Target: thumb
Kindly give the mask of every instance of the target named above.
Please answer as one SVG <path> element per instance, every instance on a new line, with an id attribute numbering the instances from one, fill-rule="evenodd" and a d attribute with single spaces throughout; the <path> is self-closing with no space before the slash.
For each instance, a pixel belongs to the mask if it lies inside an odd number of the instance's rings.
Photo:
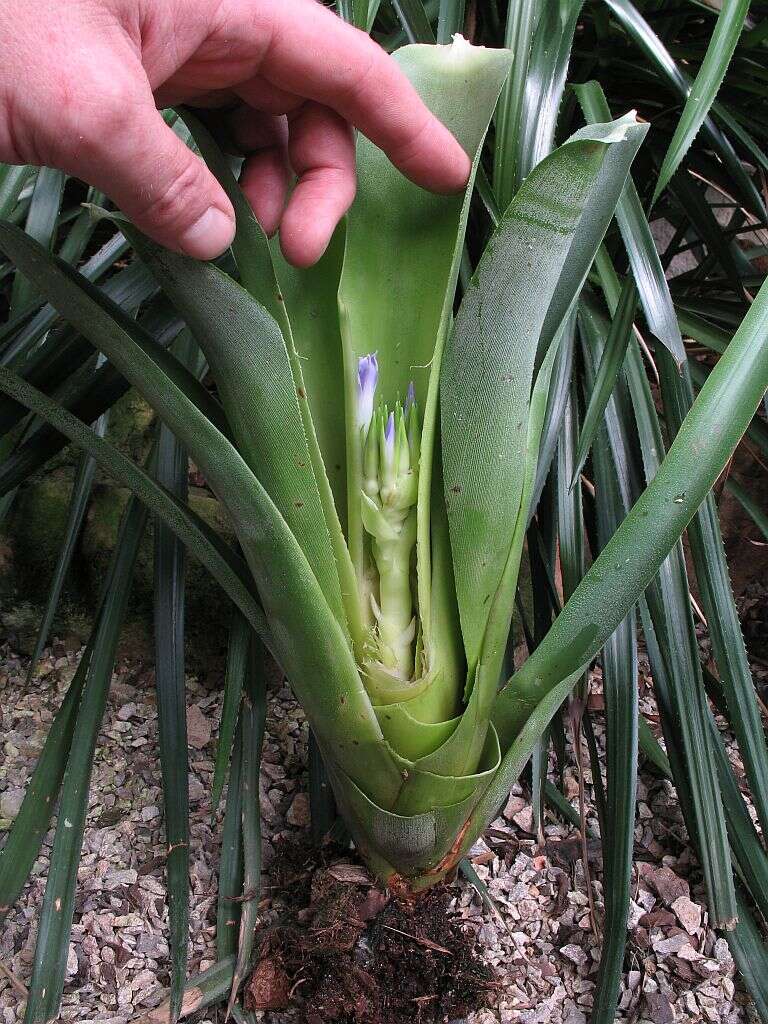
<path id="1" fill-rule="evenodd" d="M 231 204 L 224 191 L 201 159 L 188 148 L 167 124 L 152 104 L 141 104 L 131 110 L 122 109 L 118 131 L 102 130 L 96 151 L 86 163 L 91 167 L 74 168 L 74 173 L 85 178 L 105 192 L 137 227 L 162 245 L 198 259 L 211 259 L 221 254 L 232 242 L 235 232 L 235 219 Z"/>

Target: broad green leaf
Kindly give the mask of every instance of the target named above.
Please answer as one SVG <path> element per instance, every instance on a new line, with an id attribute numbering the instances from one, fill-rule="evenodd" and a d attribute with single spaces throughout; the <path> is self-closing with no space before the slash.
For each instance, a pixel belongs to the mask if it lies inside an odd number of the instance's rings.
<path id="1" fill-rule="evenodd" d="M 335 233 L 325 253 L 314 267 L 297 269 L 286 262 L 279 251 L 279 246 L 273 241 L 271 248 L 280 290 L 290 322 L 293 340 L 300 364 L 313 424 L 339 519 L 346 530 L 347 516 L 346 463 L 346 440 L 344 428 L 344 377 L 337 297 L 344 249 L 344 228 L 342 224 Z"/>
<path id="2" fill-rule="evenodd" d="M 624 141 L 633 131 L 634 121 L 621 121 L 580 132 L 532 171 L 506 212 L 479 265 L 469 291 L 465 295 L 445 351 L 440 384 L 445 494 L 461 623 L 470 675 L 477 663 L 489 613 L 507 563 L 515 521 L 519 512 L 525 474 L 528 412 L 540 332 L 589 194 L 596 183 L 608 143 Z"/>
<path id="3" fill-rule="evenodd" d="M 0 247 L 12 254 L 67 319 L 104 352 L 119 371 L 148 400 L 186 446 L 231 517 L 271 625 L 270 636 L 272 649 L 311 717 L 314 729 L 325 733 L 345 771 L 369 785 L 375 798 L 385 802 L 396 794 L 401 780 L 383 738 L 345 637 L 300 546 L 269 497 L 237 451 L 133 337 L 99 306 L 71 275 L 70 268 L 55 264 L 30 238 L 12 228 L 0 224 Z M 354 747 L 348 736 L 354 732 L 359 745 Z M 294 643 L 297 636 L 305 638 L 301 644 Z"/>
<path id="4" fill-rule="evenodd" d="M 326 761 L 337 801 L 356 845 L 382 880 L 393 879 L 401 872 L 414 877 L 437 866 L 451 845 L 477 800 L 475 792 L 459 802 L 413 815 L 401 815 L 388 811 L 372 802 L 352 780 L 340 774 L 337 767 Z"/>
<path id="5" fill-rule="evenodd" d="M 358 650 L 363 642 L 362 622 L 356 594 L 354 572 L 342 530 L 346 520 L 345 453 L 344 417 L 341 413 L 344 391 L 341 345 L 336 297 L 343 249 L 343 228 L 338 229 L 325 253 L 315 266 L 302 271 L 292 267 L 283 259 L 276 239 L 271 246 L 233 175 L 230 164 L 209 133 L 194 116 L 183 113 L 199 149 L 229 196 L 236 214 L 237 231 L 232 247 L 243 285 L 280 327 L 293 378 L 292 385 L 299 397 L 298 405 L 320 500 L 336 562 L 349 629 Z"/>
<path id="6" fill-rule="evenodd" d="M 207 357 L 241 456 L 274 503 L 302 549 L 330 607 L 343 629 L 346 624 L 336 560 L 327 525 L 299 406 L 307 397 L 297 393 L 284 336 L 270 313 L 243 288 L 211 263 L 203 263 L 159 248 L 127 225 L 124 230 L 185 320 Z"/>
<path id="7" fill-rule="evenodd" d="M 474 798 L 475 802 L 461 828 L 457 830 L 458 840 L 450 850 L 450 856 L 430 874 L 413 881 L 414 889 L 433 884 L 448 873 L 473 843 L 476 838 L 497 814 L 499 808 L 506 799 L 512 786 L 520 776 L 534 749 L 537 742 L 582 673 L 582 668 L 562 681 L 547 693 L 534 709 L 504 755 L 499 768 L 484 791 Z"/>
<path id="8" fill-rule="evenodd" d="M 469 202 L 470 181 L 464 196 L 437 196 L 417 187 L 394 168 L 383 153 L 362 135 L 357 144 L 358 194 L 347 218 L 345 257 L 339 289 L 339 308 L 344 351 L 347 438 L 356 438 L 356 386 L 358 357 L 378 351 L 380 397 L 391 404 L 399 397 L 404 400 L 411 379 L 424 420 L 420 476 L 419 571 L 419 602 L 423 627 L 428 635 L 429 550 L 428 515 L 436 391 L 429 409 L 425 407 L 431 367 L 437 376 L 436 345 L 451 312 Z M 471 157 L 476 157 L 511 60 L 508 51 L 473 47 L 460 39 L 446 47 L 408 46 L 398 51 L 394 58 L 432 111 L 445 122 Z M 357 445 L 351 445 L 347 459 L 349 549 L 359 577 L 363 571 L 363 532 L 359 514 L 361 482 Z"/>

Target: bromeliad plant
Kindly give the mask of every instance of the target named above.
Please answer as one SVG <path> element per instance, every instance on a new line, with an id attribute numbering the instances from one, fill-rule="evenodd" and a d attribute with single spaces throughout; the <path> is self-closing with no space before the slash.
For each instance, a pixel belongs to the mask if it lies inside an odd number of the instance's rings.
<path id="1" fill-rule="evenodd" d="M 200 344 L 216 383 L 220 407 L 183 367 L 63 264 L 55 264 L 26 235 L 10 227 L 0 229 L 0 245 L 75 328 L 95 343 L 184 443 L 232 519 L 245 564 L 238 563 L 240 587 L 230 592 L 286 673 L 308 716 L 344 819 L 362 854 L 381 879 L 407 893 L 443 879 L 483 828 L 514 776 L 509 774 L 551 712 L 544 697 L 588 663 L 604 632 L 594 628 L 557 678 L 512 683 L 499 692 L 525 531 L 529 517 L 549 380 L 565 321 L 614 211 L 645 129 L 632 116 L 582 129 L 532 171 L 507 209 L 453 321 L 452 310 L 469 197 L 430 196 L 408 182 L 364 139 L 359 144 L 359 193 L 345 230 L 317 269 L 305 274 L 287 267 L 261 233 L 219 151 L 199 123 L 186 119 L 202 153 L 228 189 L 239 216 L 234 252 L 240 282 L 216 266 L 196 263 L 156 247 L 127 223 L 120 226 Z M 509 51 L 474 48 L 458 37 L 449 47 L 404 47 L 396 57 L 422 95 L 476 160 L 510 62 Z M 7 374 L 2 386 L 30 403 L 31 395 Z"/>
<path id="2" fill-rule="evenodd" d="M 362 855 L 379 878 L 402 895 L 413 894 L 447 877 L 495 814 L 561 705 L 602 647 L 634 629 L 626 617 L 657 573 L 727 462 L 768 384 L 768 291 L 763 287 L 689 412 L 682 401 L 675 440 L 634 507 L 633 481 L 623 479 L 621 428 L 593 452 L 596 483 L 629 514 L 598 517 L 599 553 L 528 660 L 512 675 L 506 652 L 525 538 L 550 465 L 559 427 L 551 405 L 562 398 L 576 314 L 596 370 L 606 343 L 605 320 L 589 286 L 599 283 L 615 316 L 609 346 L 633 317 L 638 296 L 630 275 L 622 286 L 602 243 L 612 218 L 636 215 L 628 172 L 647 130 L 632 113 L 613 121 L 593 85 L 578 94 L 589 123 L 554 150 L 546 138 L 495 192 L 509 199 L 453 314 L 473 187 L 489 191 L 479 156 L 500 93 L 496 135 L 514 114 L 511 50 L 473 47 L 459 37 L 448 46 L 406 45 L 395 57 L 429 106 L 448 125 L 475 162 L 464 196 L 433 197 L 410 183 L 364 138 L 358 142 L 359 193 L 344 226 L 317 267 L 302 272 L 287 265 L 256 223 L 224 155 L 192 114 L 182 114 L 193 140 L 231 197 L 239 223 L 230 263 L 201 264 L 158 248 L 115 214 L 113 218 L 189 331 L 172 350 L 83 276 L 11 224 L 0 224 L 0 248 L 71 326 L 107 357 L 110 367 L 150 402 L 165 426 L 147 473 L 86 427 L 87 408 L 71 415 L 72 394 L 50 398 L 35 388 L 36 365 L 22 376 L 0 367 L 0 389 L 69 439 L 124 485 L 209 568 L 240 611 L 239 630 L 253 629 L 281 665 L 307 714 L 341 814 Z M 228 548 L 181 500 L 178 478 L 162 454 L 171 431 L 196 462 L 230 518 L 240 550 Z M 666 386 L 674 396 L 684 352 L 678 330 L 665 321 L 663 276 L 651 261 L 640 296 L 667 369 Z M 63 870 L 49 885 L 35 971 L 42 975 L 51 934 L 66 939 L 73 909 Z M 259 693 L 250 685 L 241 714 L 232 771 L 256 781 Z M 709 883 L 726 859 L 730 882 L 712 914 L 729 925 L 736 906 L 727 840 L 702 860 Z M 255 908 L 244 906 L 233 993 L 247 966 Z M 257 823 L 241 832 L 247 879 L 258 883 Z M 49 1020 L 61 989 L 35 989 L 28 1020 Z M 24 475 L 24 438 L 1 477 L 4 494 Z M 184 843 L 169 834 L 169 873 L 185 869 Z M 205 356 L 218 397 L 202 386 L 192 338 Z M 138 503 L 124 523 L 128 561 L 141 514 Z M 109 644 L 100 632 L 83 661 L 98 664 Z M 691 816 L 705 832 L 707 809 L 700 789 Z M 184 961 L 174 975 L 174 1012 L 179 1008 Z M 637 280 L 650 259 L 642 247 L 632 267 Z M 225 712 L 223 731 L 232 736 L 235 715 Z M 171 704 L 178 696 L 178 680 L 165 691 Z M 177 901 L 173 928 L 186 921 Z M 106 598 L 100 622 L 113 621 Z M 638 409 L 646 396 L 637 382 Z"/>

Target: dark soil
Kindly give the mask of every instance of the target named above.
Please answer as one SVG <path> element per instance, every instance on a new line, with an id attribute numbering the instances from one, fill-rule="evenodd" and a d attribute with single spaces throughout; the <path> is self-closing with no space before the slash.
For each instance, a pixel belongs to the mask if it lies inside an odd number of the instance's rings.
<path id="1" fill-rule="evenodd" d="M 472 1010 L 487 1005 L 489 990 L 494 987 L 493 973 L 474 953 L 474 937 L 464 932 L 449 911 L 450 887 L 438 886 L 413 903 L 400 902 L 385 894 L 358 865 L 345 861 L 318 866 L 311 852 L 283 849 L 277 859 L 283 863 L 276 891 L 287 906 L 281 921 L 260 933 L 256 967 L 246 989 L 245 1003 L 248 1009 L 299 1009 L 308 1024 L 443 1024 L 466 1016 Z"/>

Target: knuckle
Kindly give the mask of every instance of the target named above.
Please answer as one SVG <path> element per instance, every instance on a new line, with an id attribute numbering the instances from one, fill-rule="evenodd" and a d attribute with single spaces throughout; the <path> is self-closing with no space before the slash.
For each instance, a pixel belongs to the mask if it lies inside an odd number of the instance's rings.
<path id="1" fill-rule="evenodd" d="M 196 220 L 205 204 L 204 173 L 203 164 L 194 156 L 160 185 L 146 189 L 138 198 L 136 216 L 168 229 L 173 229 Z"/>

